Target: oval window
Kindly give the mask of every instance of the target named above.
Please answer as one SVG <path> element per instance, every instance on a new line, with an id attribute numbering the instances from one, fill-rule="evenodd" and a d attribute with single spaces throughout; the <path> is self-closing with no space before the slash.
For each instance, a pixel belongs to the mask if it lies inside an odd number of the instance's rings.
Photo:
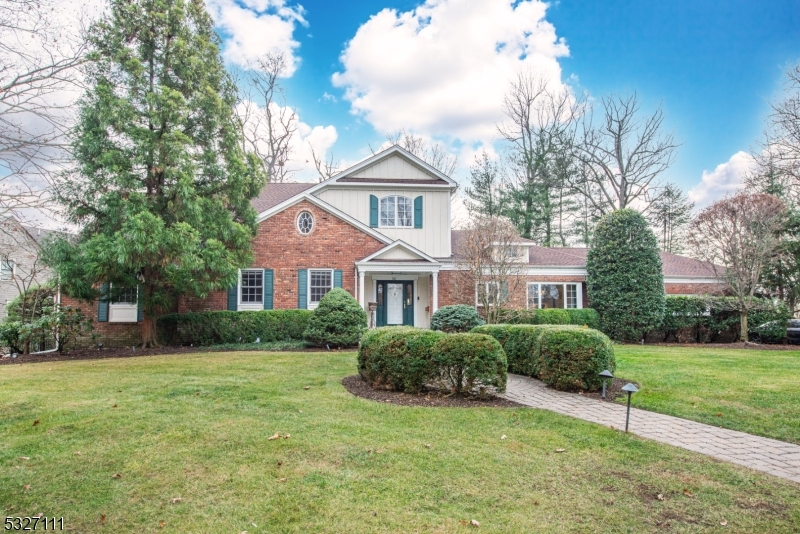
<path id="1" fill-rule="evenodd" d="M 308 211 L 302 211 L 298 217 L 297 221 L 297 225 L 298 229 L 301 234 L 306 235 L 312 231 L 313 227 L 313 217 Z"/>

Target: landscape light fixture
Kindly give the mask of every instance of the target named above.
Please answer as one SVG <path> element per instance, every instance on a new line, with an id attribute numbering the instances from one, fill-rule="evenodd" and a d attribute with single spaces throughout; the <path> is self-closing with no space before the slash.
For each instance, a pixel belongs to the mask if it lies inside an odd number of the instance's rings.
<path id="1" fill-rule="evenodd" d="M 629 383 L 622 387 L 622 391 L 624 391 L 628 394 L 628 398 L 626 418 L 625 432 L 628 433 L 630 411 L 631 403 L 631 397 L 632 393 L 638 392 L 638 388 L 632 383 Z"/>
<path id="2" fill-rule="evenodd" d="M 614 378 L 613 374 L 608 370 L 603 370 L 599 375 L 602 379 L 602 399 L 605 400 L 606 398 L 606 380 L 610 378 L 610 380 Z"/>

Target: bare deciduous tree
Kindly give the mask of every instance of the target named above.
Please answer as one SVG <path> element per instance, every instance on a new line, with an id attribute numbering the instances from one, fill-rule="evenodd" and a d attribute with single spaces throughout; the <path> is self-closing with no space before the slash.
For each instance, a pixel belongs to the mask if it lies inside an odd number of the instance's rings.
<path id="1" fill-rule="evenodd" d="M 0 216 L 22 218 L 27 209 L 41 207 L 46 200 L 50 174 L 60 169 L 67 159 L 66 136 L 73 119 L 72 110 L 73 98 L 67 93 L 81 82 L 77 68 L 82 62 L 87 49 L 80 19 L 76 29 L 74 21 L 61 20 L 56 9 L 60 4 L 51 0 L 6 0 L 0 4 L 0 170 Z"/>
<path id="2" fill-rule="evenodd" d="M 513 176 L 510 184 L 508 214 L 523 237 L 536 240 L 545 246 L 552 246 L 559 235 L 561 243 L 565 241 L 563 222 L 571 175 L 575 169 L 572 159 L 572 146 L 575 122 L 582 111 L 583 102 L 563 88 L 554 89 L 548 88 L 548 79 L 529 73 L 519 75 L 504 98 L 503 109 L 509 120 L 498 126 L 499 133 L 510 145 L 509 158 Z"/>
<path id="3" fill-rule="evenodd" d="M 334 157 L 332 152 L 327 160 L 323 159 L 315 153 L 313 146 L 309 142 L 309 148 L 311 152 L 315 167 L 319 177 L 319 182 L 325 181 L 337 173 L 339 169 L 338 165 L 334 161 Z"/>
<path id="4" fill-rule="evenodd" d="M 455 280 L 456 293 L 466 300 L 477 297 L 477 304 L 483 308 L 485 318 L 488 323 L 497 323 L 502 308 L 508 301 L 508 294 L 517 294 L 524 283 L 522 273 L 526 265 L 524 252 L 520 244 L 520 237 L 513 224 L 501 217 L 475 217 L 460 234 L 455 252 L 456 262 L 459 268 Z"/>
<path id="5" fill-rule="evenodd" d="M 761 288 L 760 281 L 766 265 L 773 258 L 780 243 L 780 231 L 785 223 L 786 209 L 784 202 L 772 195 L 757 193 L 741 193 L 735 196 L 722 199 L 703 210 L 691 223 L 688 241 L 696 257 L 708 263 L 710 270 L 716 278 L 724 280 L 731 294 L 736 298 L 741 318 L 741 340 L 748 341 L 747 326 L 748 314 L 757 291 Z"/>
<path id="6" fill-rule="evenodd" d="M 673 163 L 678 145 L 671 133 L 662 132 L 664 114 L 660 106 L 649 116 L 642 118 L 640 114 L 640 104 L 636 93 L 626 97 L 609 96 L 602 99 L 602 117 L 597 124 L 592 113 L 584 117 L 582 132 L 576 144 L 577 154 L 583 164 L 584 169 L 580 176 L 582 181 L 590 182 L 600 194 L 600 197 L 586 196 L 596 209 L 602 213 L 629 207 L 636 201 L 646 204 L 639 210 L 645 212 L 658 190 L 656 178 Z M 578 182 L 576 190 L 583 190 L 585 185 Z"/>
<path id="7" fill-rule="evenodd" d="M 784 84 L 785 95 L 783 99 L 772 105 L 772 112 L 769 117 L 764 140 L 761 144 L 761 150 L 754 155 L 763 169 L 771 169 L 781 175 L 792 177 L 796 183 L 800 181 L 800 64 L 796 64 L 786 72 Z"/>
<path id="8" fill-rule="evenodd" d="M 279 82 L 287 68 L 285 55 L 271 52 L 253 63 L 245 74 L 244 88 L 242 90 L 241 117 L 245 150 L 255 153 L 262 163 L 264 169 L 268 174 L 270 182 L 284 183 L 298 170 L 290 167 L 290 159 L 292 151 L 292 138 L 296 131 L 298 119 L 295 111 L 287 105 L 283 88 Z"/>
<path id="9" fill-rule="evenodd" d="M 694 203 L 689 201 L 685 193 L 676 185 L 671 183 L 665 185 L 663 189 L 652 204 L 647 217 L 659 241 L 660 250 L 675 254 L 682 254 L 685 243 L 685 232 L 691 220 L 691 213 L 694 207 Z"/>

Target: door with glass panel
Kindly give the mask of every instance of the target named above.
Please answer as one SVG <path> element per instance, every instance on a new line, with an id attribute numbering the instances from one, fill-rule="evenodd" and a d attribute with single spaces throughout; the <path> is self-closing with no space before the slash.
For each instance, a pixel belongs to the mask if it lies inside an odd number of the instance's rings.
<path id="1" fill-rule="evenodd" d="M 377 303 L 376 318 L 377 326 L 405 325 L 409 326 L 413 326 L 414 322 L 414 298 L 413 281 L 378 281 L 376 289 L 377 293 L 376 298 Z"/>

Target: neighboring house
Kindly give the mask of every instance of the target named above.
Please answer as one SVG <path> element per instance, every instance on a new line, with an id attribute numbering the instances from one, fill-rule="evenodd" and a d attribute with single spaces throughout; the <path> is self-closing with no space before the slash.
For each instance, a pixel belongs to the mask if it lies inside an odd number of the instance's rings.
<path id="1" fill-rule="evenodd" d="M 218 310 L 315 309 L 323 295 L 336 286 L 350 292 L 366 310 L 370 302 L 376 305 L 375 321 L 378 326 L 403 324 L 427 328 L 432 314 L 442 305 L 461 303 L 475 304 L 475 294 L 459 294 L 454 282 L 458 272 L 457 250 L 460 232 L 451 228 L 451 201 L 458 187 L 455 181 L 396 145 L 371 157 L 321 183 L 270 183 L 252 203 L 258 214 L 258 228 L 253 243 L 254 263 L 239 270 L 239 283 L 228 291 L 216 292 L 203 299 L 186 296 L 179 299 L 178 312 Z M 524 289 L 507 297 L 512 305 L 523 307 L 551 307 L 580 308 L 586 306 L 585 277 L 586 249 L 570 248 L 560 249 L 539 247 L 526 240 L 520 240 L 520 261 L 526 264 L 519 274 L 525 278 Z M 720 287 L 699 261 L 663 253 L 666 292 L 670 294 L 692 294 L 712 292 Z M 138 334 L 135 321 L 136 299 L 134 292 L 124 302 L 93 304 L 103 337 L 113 336 L 116 344 L 129 344 Z"/>
<path id="2" fill-rule="evenodd" d="M 45 268 L 40 259 L 40 246 L 44 239 L 50 235 L 50 231 L 21 224 L 13 216 L 0 221 L 0 322 L 7 316 L 6 305 L 22 292 L 48 281 L 51 273 Z"/>

